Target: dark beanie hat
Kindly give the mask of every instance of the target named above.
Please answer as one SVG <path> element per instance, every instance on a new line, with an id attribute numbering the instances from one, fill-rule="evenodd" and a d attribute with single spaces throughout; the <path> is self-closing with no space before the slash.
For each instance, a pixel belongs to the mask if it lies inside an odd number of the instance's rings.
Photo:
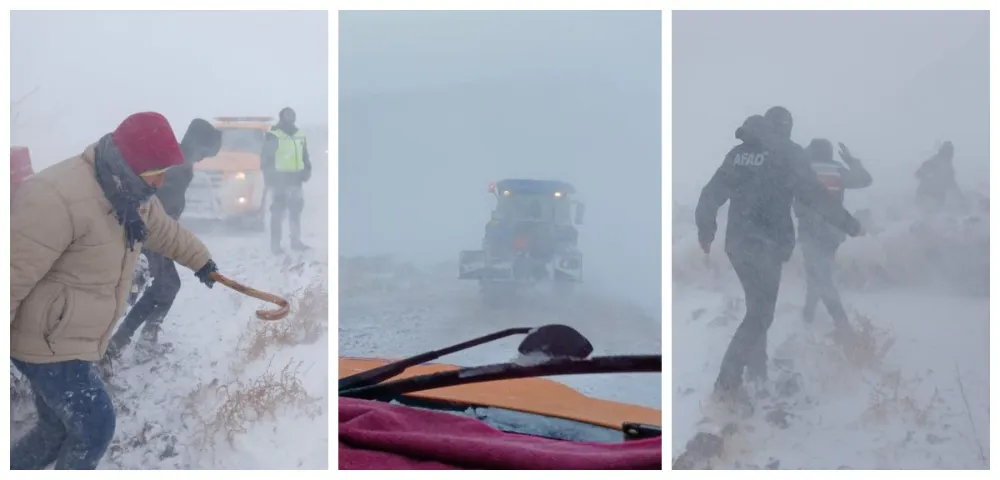
<path id="1" fill-rule="evenodd" d="M 811 161 L 824 162 L 830 163 L 834 161 L 834 150 L 831 142 L 826 139 L 813 139 L 805 149 L 805 151 Z"/>
<path id="2" fill-rule="evenodd" d="M 151 112 L 141 112 L 129 116 L 113 131 L 112 138 L 114 143 L 133 172 L 139 174 L 151 171 L 164 169 L 184 163 L 183 156 L 173 130 L 165 117 L 159 113 Z"/>
<path id="3" fill-rule="evenodd" d="M 207 121 L 200 118 L 195 118 L 189 125 L 181 141 L 181 148 L 185 155 L 201 157 L 212 157 L 218 155 L 221 148 L 222 140 L 222 132 Z"/>

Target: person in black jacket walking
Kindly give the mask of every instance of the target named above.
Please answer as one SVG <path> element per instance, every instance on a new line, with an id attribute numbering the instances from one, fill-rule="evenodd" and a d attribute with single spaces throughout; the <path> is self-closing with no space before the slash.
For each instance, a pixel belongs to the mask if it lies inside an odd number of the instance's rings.
<path id="1" fill-rule="evenodd" d="M 796 200 L 793 207 L 798 220 L 798 243 L 802 250 L 807 282 L 807 290 L 802 319 L 812 323 L 818 303 L 821 299 L 838 329 L 846 334 L 851 331 L 846 313 L 833 280 L 833 267 L 836 251 L 846 238 L 844 232 L 827 223 L 817 211 Z M 843 143 L 839 144 L 839 154 L 845 163 L 846 167 L 833 158 L 833 147 L 830 141 L 825 139 L 813 139 L 806 149 L 806 156 L 817 177 L 839 204 L 843 204 L 846 189 L 861 189 L 872 185 L 872 177 L 857 158 L 853 156 Z"/>
<path id="2" fill-rule="evenodd" d="M 860 225 L 826 190 L 809 168 L 802 148 L 791 140 L 792 116 L 784 107 L 773 107 L 763 116 L 755 115 L 748 118 L 736 132 L 736 138 L 743 141 L 727 154 L 722 164 L 702 191 L 695 213 L 699 242 L 707 255 L 717 230 L 716 219 L 718 210 L 728 201 L 730 205 L 725 243 L 725 250 L 745 292 L 746 314 L 725 353 L 715 387 L 715 395 L 725 401 L 736 401 L 743 395 L 743 371 L 756 381 L 767 380 L 767 333 L 773 321 L 783 264 L 791 257 L 795 242 L 795 233 L 791 214 L 793 197 L 818 210 L 826 221 L 853 236 L 860 235 Z"/>
<path id="3" fill-rule="evenodd" d="M 163 321 L 180 289 L 180 279 L 173 261 L 163 256 L 147 250 L 143 250 L 153 282 L 132 307 L 110 341 L 104 360 L 119 358 L 122 352 L 130 343 L 136 331 L 142 326 L 143 347 L 148 350 L 165 350 L 169 345 L 159 343 L 159 335 Z M 156 195 L 168 215 L 176 221 L 184 212 L 186 192 L 193 178 L 193 166 L 205 158 L 217 156 L 221 148 L 222 133 L 204 119 L 194 119 L 179 144 L 186 163 L 169 169 L 165 173 L 164 184 L 157 190 Z"/>

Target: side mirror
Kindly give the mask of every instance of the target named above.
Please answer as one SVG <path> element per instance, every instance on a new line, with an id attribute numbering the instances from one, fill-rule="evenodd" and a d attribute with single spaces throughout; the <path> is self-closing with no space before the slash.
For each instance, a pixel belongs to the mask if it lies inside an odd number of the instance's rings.
<path id="1" fill-rule="evenodd" d="M 574 223 L 582 226 L 585 212 L 585 205 L 582 203 L 577 203 L 576 207 Z"/>
<path id="2" fill-rule="evenodd" d="M 581 358 L 587 358 L 593 351 L 593 347 L 589 340 L 576 330 L 569 326 L 557 324 L 552 324 L 539 327 L 531 331 L 518 347 L 518 352 L 523 355 L 540 354 L 550 358 L 560 357 Z"/>

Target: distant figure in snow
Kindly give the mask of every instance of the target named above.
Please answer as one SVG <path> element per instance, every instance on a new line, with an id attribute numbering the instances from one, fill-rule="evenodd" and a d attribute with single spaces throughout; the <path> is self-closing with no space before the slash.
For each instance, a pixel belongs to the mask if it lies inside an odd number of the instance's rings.
<path id="1" fill-rule="evenodd" d="M 798 244 L 802 248 L 807 282 L 807 290 L 803 316 L 805 321 L 812 322 L 818 302 L 822 300 L 838 329 L 845 333 L 852 331 L 847 316 L 833 279 L 833 267 L 836 251 L 846 238 L 845 233 L 826 222 L 820 212 L 807 206 L 801 200 L 795 200 L 794 210 L 798 219 Z M 807 160 L 820 181 L 841 205 L 844 200 L 844 190 L 866 188 L 872 184 L 872 177 L 857 158 L 853 156 L 843 143 L 839 144 L 839 154 L 847 166 L 841 164 L 833 158 L 833 147 L 830 141 L 825 139 L 815 139 L 805 148 Z"/>
<path id="2" fill-rule="evenodd" d="M 783 265 L 791 256 L 796 241 L 791 212 L 794 197 L 820 212 L 826 221 L 853 236 L 861 234 L 860 225 L 827 191 L 809 167 L 802 148 L 791 140 L 792 116 L 784 107 L 772 107 L 764 116 L 751 115 L 735 133 L 742 143 L 732 148 L 715 174 L 702 191 L 695 213 L 700 244 L 707 255 L 717 230 L 716 215 L 724 203 L 730 202 L 725 249 L 745 293 L 746 315 L 737 329 L 725 354 L 715 386 L 716 399 L 729 404 L 745 403 L 749 400 L 743 387 L 744 370 L 757 383 L 767 381 L 767 333 L 773 321 Z"/>
<path id="3" fill-rule="evenodd" d="M 304 208 L 303 184 L 310 179 L 312 166 L 309 155 L 305 133 L 296 126 L 296 113 L 289 106 L 279 111 L 279 121 L 266 136 L 261 158 L 266 187 L 272 199 L 270 229 L 272 254 L 283 254 L 281 246 L 282 228 L 286 212 L 288 216 L 291 248 L 296 251 L 303 251 L 309 248 L 301 239 L 301 214 Z"/>
<path id="4" fill-rule="evenodd" d="M 954 147 L 951 141 L 945 141 L 934 156 L 923 162 L 914 175 L 918 178 L 917 197 L 917 203 L 925 212 L 938 212 L 946 208 L 949 200 L 955 200 L 961 208 L 966 206 L 966 198 L 957 183 L 953 163 Z"/>

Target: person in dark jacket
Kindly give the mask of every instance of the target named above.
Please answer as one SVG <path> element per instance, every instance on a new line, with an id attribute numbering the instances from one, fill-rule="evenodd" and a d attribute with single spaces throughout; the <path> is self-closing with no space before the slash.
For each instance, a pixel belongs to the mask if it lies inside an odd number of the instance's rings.
<path id="1" fill-rule="evenodd" d="M 803 316 L 805 321 L 812 322 L 818 302 L 822 300 L 838 329 L 846 333 L 850 331 L 847 315 L 833 280 L 833 265 L 836 251 L 846 238 L 845 232 L 827 223 L 817 211 L 796 200 L 794 208 L 798 221 L 798 243 L 802 249 L 807 281 L 807 290 Z M 872 185 L 872 177 L 857 158 L 853 156 L 843 143 L 839 144 L 839 154 L 846 167 L 833 158 L 833 147 L 830 141 L 825 139 L 813 139 L 806 149 L 806 156 L 817 177 L 840 204 L 844 201 L 845 189 L 861 189 Z"/>
<path id="2" fill-rule="evenodd" d="M 826 221 L 852 235 L 860 235 L 860 225 L 826 190 L 809 168 L 802 148 L 790 140 L 792 121 L 790 112 L 782 107 L 773 107 L 763 116 L 755 115 L 748 118 L 736 132 L 736 138 L 743 141 L 727 154 L 722 164 L 702 191 L 695 213 L 699 242 L 707 255 L 717 230 L 716 219 L 718 210 L 728 201 L 730 205 L 725 243 L 725 250 L 745 292 L 747 311 L 723 358 L 719 375 L 715 383 L 715 394 L 723 400 L 736 401 L 742 393 L 744 371 L 756 381 L 767 380 L 767 332 L 773 320 L 783 264 L 789 259 L 794 248 L 795 236 L 791 213 L 793 198 L 798 198 L 821 213 Z"/>
<path id="3" fill-rule="evenodd" d="M 106 360 L 116 360 L 130 343 L 136 331 L 142 326 L 141 346 L 152 353 L 159 353 L 170 348 L 170 344 L 160 344 L 159 337 L 163 322 L 180 290 L 180 279 L 174 261 L 164 256 L 148 250 L 142 250 L 148 266 L 149 275 L 154 281 L 142 294 L 130 310 L 110 341 L 106 354 Z M 221 148 L 222 133 L 204 119 L 195 119 L 190 124 L 180 143 L 180 149 L 184 158 L 184 164 L 166 170 L 163 184 L 155 194 L 163 206 L 165 212 L 176 221 L 181 217 L 185 207 L 185 195 L 193 177 L 193 166 L 205 158 L 217 156 Z"/>
<path id="4" fill-rule="evenodd" d="M 966 199 L 957 183 L 953 163 L 954 147 L 951 141 L 945 141 L 934 156 L 923 162 L 915 174 L 918 180 L 917 195 L 918 204 L 926 211 L 931 212 L 939 211 L 945 207 L 950 198 L 954 198 L 960 206 L 965 206 Z"/>
<path id="5" fill-rule="evenodd" d="M 271 209 L 271 249 L 274 254 L 284 253 L 281 247 L 282 225 L 287 210 L 289 220 L 290 245 L 293 250 L 302 251 L 310 248 L 301 241 L 301 214 L 304 207 L 303 184 L 310 179 L 312 166 L 309 157 L 305 134 L 295 126 L 296 116 L 293 109 L 286 107 L 279 112 L 279 123 L 272 128 L 265 141 L 261 157 L 266 186 L 272 198 Z"/>

